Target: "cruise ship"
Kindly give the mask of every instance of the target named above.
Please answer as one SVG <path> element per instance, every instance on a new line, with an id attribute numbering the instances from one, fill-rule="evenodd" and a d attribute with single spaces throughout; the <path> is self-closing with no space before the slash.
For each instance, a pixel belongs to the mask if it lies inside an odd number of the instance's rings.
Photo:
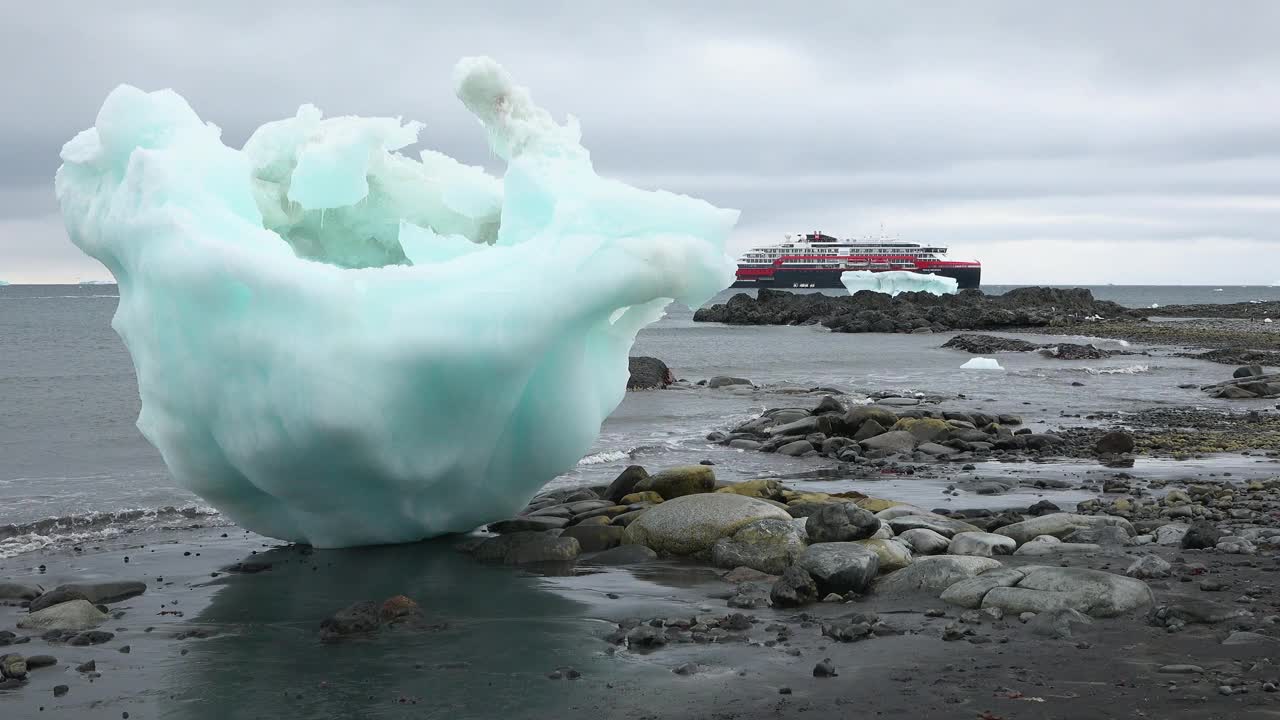
<path id="1" fill-rule="evenodd" d="M 946 259 L 947 248 L 914 244 L 886 238 L 859 241 L 843 240 L 819 232 L 788 234 L 780 244 L 755 248 L 739 257 L 735 288 L 765 287 L 772 288 L 843 288 L 840 277 L 845 271 L 903 271 L 937 275 L 955 279 L 960 289 L 979 288 L 981 279 L 981 264 L 976 261 L 954 261 Z"/>

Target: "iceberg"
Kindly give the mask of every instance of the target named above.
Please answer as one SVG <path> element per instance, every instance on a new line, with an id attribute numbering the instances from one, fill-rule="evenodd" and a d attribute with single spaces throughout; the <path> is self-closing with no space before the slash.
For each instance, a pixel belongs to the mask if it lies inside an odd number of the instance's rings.
<path id="1" fill-rule="evenodd" d="M 176 482 L 195 492 L 244 528 L 276 538 L 328 547 L 403 542 L 462 531 L 514 514 L 548 481 L 588 453 L 602 421 L 624 398 L 630 348 L 639 329 L 659 318 L 672 299 L 696 308 L 732 282 L 736 265 L 723 248 L 738 214 L 690 197 L 636 188 L 597 176 L 573 118 L 560 125 L 492 59 L 468 57 L 454 69 L 456 95 L 479 120 L 491 149 L 507 166 L 501 180 L 428 149 L 415 158 L 400 152 L 416 142 L 422 126 L 395 118 L 325 117 L 313 106 L 257 129 L 241 149 L 229 148 L 177 93 L 119 86 L 106 99 L 93 125 L 63 146 L 55 187 L 70 239 L 115 276 L 121 297 L 112 324 L 132 355 L 142 403 L 137 425 L 160 452 Z"/>
<path id="2" fill-rule="evenodd" d="M 926 292 L 936 295 L 955 294 L 958 290 L 957 279 L 907 271 L 846 271 L 841 274 L 841 281 L 851 295 L 864 289 L 893 296 L 905 292 Z"/>
<path id="3" fill-rule="evenodd" d="M 969 360 L 962 365 L 960 369 L 985 370 L 1003 370 L 1004 368 L 1000 365 L 996 359 L 981 357 L 976 357 Z"/>

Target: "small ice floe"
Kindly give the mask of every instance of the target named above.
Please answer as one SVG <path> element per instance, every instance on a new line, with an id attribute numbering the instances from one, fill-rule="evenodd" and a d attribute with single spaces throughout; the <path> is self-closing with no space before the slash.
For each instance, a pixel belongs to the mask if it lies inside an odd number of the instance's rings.
<path id="1" fill-rule="evenodd" d="M 1212 291 L 1214 292 L 1224 292 L 1223 288 L 1217 288 Z"/>
<path id="2" fill-rule="evenodd" d="M 1263 319 L 1263 323 L 1269 324 L 1273 322 L 1271 318 L 1268 317 Z"/>
<path id="3" fill-rule="evenodd" d="M 1160 307 L 1158 303 L 1152 303 L 1150 306 L 1151 309 L 1156 309 Z"/>
<path id="4" fill-rule="evenodd" d="M 1001 370 L 1005 369 L 995 359 L 980 357 L 976 357 L 971 359 L 962 365 L 960 369 L 991 370 Z"/>

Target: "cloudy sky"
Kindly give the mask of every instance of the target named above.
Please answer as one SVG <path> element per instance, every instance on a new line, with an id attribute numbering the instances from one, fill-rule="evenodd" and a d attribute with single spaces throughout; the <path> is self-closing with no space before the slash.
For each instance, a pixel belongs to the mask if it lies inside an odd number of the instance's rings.
<path id="1" fill-rule="evenodd" d="M 0 44 L 0 279 L 31 283 L 106 278 L 106 271 L 69 244 L 61 225 L 51 187 L 61 144 L 91 123 L 104 96 L 118 83 L 178 91 L 236 147 L 260 123 L 290 115 L 308 101 L 330 114 L 400 115 L 427 123 L 422 144 L 494 170 L 481 131 L 450 91 L 451 66 L 463 55 L 487 54 L 499 60 L 557 116 L 577 115 L 599 171 L 639 184 L 692 194 L 743 211 L 733 250 L 776 241 L 785 231 L 818 229 L 846 237 L 886 231 L 908 240 L 951 245 L 954 257 L 982 259 L 986 283 L 1147 283 L 1270 284 L 1280 275 L 1280 2 L 1152 0 L 1148 2 L 706 2 L 381 2 L 354 9 L 355 3 L 221 0 L 215 3 L 44 1 L 6 9 Z"/>

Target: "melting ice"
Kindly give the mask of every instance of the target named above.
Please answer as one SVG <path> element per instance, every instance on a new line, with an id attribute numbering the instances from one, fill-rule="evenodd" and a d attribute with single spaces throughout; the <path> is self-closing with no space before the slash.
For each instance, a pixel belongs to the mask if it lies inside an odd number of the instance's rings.
<path id="1" fill-rule="evenodd" d="M 903 271 L 846 271 L 841 274 L 841 281 L 851 295 L 864 289 L 893 296 L 905 292 L 927 292 L 935 295 L 954 294 L 959 289 L 956 279 L 933 275 Z"/>
<path id="2" fill-rule="evenodd" d="M 137 425 L 162 454 L 174 477 L 248 530 L 323 547 L 409 541 L 470 528 L 514 513 L 547 481 L 577 463 L 625 392 L 629 349 L 638 330 L 657 319 L 671 298 L 696 307 L 732 282 L 735 266 L 723 247 L 737 214 L 685 196 L 645 191 L 596 176 L 574 120 L 559 125 L 491 59 L 462 60 L 455 70 L 456 94 L 482 124 L 492 150 L 508 165 L 502 180 L 428 149 L 415 158 L 399 152 L 417 141 L 421 127 L 392 118 L 324 117 L 315 106 L 259 128 L 240 151 L 222 144 L 218 127 L 202 122 L 179 94 L 120 86 L 108 96 L 94 124 L 65 145 L 55 187 L 72 242 L 107 266 L 119 284 L 120 302 L 112 323 L 132 354 L 143 404 Z"/>

